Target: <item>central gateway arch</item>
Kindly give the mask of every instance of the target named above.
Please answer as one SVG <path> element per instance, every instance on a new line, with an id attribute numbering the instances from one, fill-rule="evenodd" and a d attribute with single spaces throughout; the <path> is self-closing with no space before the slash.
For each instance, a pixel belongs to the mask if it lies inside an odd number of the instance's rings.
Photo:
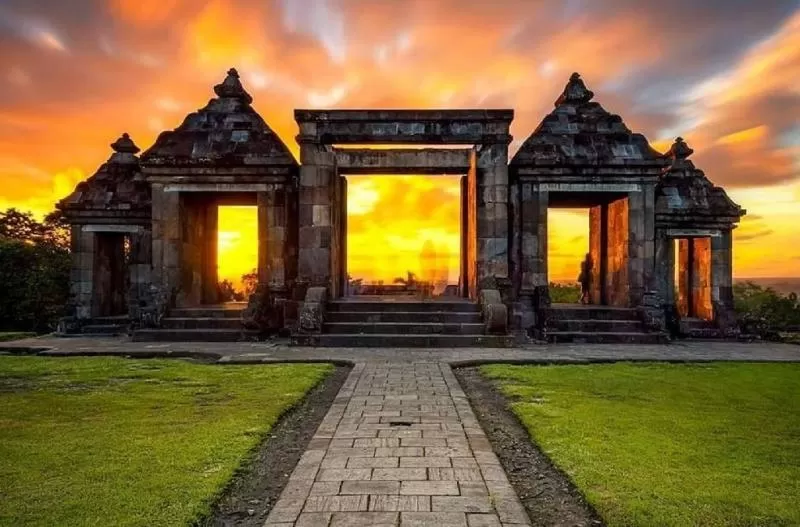
<path id="1" fill-rule="evenodd" d="M 346 174 L 445 174 L 462 175 L 462 245 L 460 283 L 463 295 L 475 300 L 482 285 L 491 279 L 502 288 L 510 286 L 508 246 L 509 232 L 509 210 L 508 146 L 512 139 L 509 130 L 514 114 L 513 110 L 296 110 L 295 117 L 299 127 L 297 141 L 300 145 L 299 230 L 298 278 L 313 287 L 326 287 L 333 298 L 341 297 L 345 291 L 346 269 Z M 398 145 L 395 149 L 344 148 L 349 145 Z M 435 145 L 436 148 L 408 148 L 414 145 Z M 440 145 L 452 145 L 460 148 L 441 148 Z"/>

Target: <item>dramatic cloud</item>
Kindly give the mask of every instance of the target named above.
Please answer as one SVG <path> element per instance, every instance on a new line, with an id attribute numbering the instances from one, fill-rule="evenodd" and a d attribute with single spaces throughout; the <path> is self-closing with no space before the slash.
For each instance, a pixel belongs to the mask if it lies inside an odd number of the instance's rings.
<path id="1" fill-rule="evenodd" d="M 800 171 L 800 90 L 800 8 L 797 1 L 676 0 L 666 5 L 634 0 L 494 0 L 262 0 L 3 0 L 0 4 L 0 180 L 8 184 L 0 196 L 0 206 L 18 205 L 46 212 L 65 187 L 94 171 L 109 155 L 108 144 L 125 130 L 145 149 L 162 129 L 178 126 L 184 114 L 204 105 L 228 67 L 237 66 L 258 110 L 297 155 L 294 107 L 514 107 L 512 150 L 518 147 L 551 108 L 571 71 L 580 71 L 602 105 L 623 117 L 630 127 L 645 134 L 657 149 L 666 149 L 677 134 L 684 136 L 696 152 L 693 159 L 715 183 L 734 189 L 781 185 L 792 193 Z M 768 212 L 760 210 L 774 232 L 748 245 L 772 242 L 790 227 L 775 224 Z M 443 218 L 453 211 L 419 197 L 413 206 L 428 206 L 426 214 Z M 402 191 L 411 196 L 426 190 L 423 183 L 410 183 Z M 401 190 L 376 182 L 378 193 Z M 579 239 L 570 245 L 578 256 L 584 251 Z M 746 192 L 741 204 L 754 211 Z M 565 243 L 577 234 L 566 232 Z"/>

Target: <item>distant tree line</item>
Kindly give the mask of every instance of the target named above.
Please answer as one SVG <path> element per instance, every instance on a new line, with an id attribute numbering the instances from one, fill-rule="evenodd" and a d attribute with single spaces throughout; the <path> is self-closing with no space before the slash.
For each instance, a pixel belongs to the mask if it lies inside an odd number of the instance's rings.
<path id="1" fill-rule="evenodd" d="M 55 328 L 60 317 L 64 315 L 70 292 L 69 287 L 70 277 L 69 228 L 59 211 L 51 213 L 40 223 L 32 214 L 12 208 L 0 213 L 0 331 L 23 331 L 48 332 Z"/>

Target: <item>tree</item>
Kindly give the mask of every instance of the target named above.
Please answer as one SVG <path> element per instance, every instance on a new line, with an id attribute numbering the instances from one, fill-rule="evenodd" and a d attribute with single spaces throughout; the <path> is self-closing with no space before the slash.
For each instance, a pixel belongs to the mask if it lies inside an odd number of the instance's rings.
<path id="1" fill-rule="evenodd" d="M 784 296 L 772 289 L 763 287 L 751 282 L 735 284 L 733 288 L 734 296 L 734 307 L 741 322 L 751 325 L 758 321 L 769 329 L 775 331 L 800 326 L 800 304 L 797 294 L 793 293 Z"/>
<path id="2" fill-rule="evenodd" d="M 0 213 L 0 282 L 3 286 L 3 292 L 0 296 L 0 329 L 44 332 L 54 329 L 60 317 L 64 315 L 69 296 L 70 262 L 68 225 L 59 211 L 49 214 L 42 223 L 37 221 L 32 214 L 12 208 Z"/>

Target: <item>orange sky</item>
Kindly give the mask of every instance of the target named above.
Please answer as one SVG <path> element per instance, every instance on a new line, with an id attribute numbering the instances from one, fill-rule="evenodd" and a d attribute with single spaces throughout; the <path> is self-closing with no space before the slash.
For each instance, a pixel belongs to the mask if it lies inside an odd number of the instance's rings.
<path id="1" fill-rule="evenodd" d="M 507 107 L 515 109 L 513 153 L 546 114 L 572 71 L 579 71 L 600 102 L 662 150 L 680 133 L 696 151 L 693 161 L 750 213 L 736 232 L 735 274 L 741 277 L 800 275 L 800 52 L 800 8 L 797 1 L 674 0 L 668 4 L 627 0 L 576 0 L 550 1 L 472 0 L 2 0 L 0 14 L 0 207 L 16 206 L 43 214 L 110 155 L 108 144 L 126 130 L 143 149 L 151 145 L 159 131 L 176 127 L 187 113 L 204 105 L 229 66 L 237 67 L 257 109 L 297 155 L 293 108 L 358 107 Z M 351 182 L 351 267 L 356 270 L 366 256 L 382 250 L 380 267 L 394 272 L 416 264 L 425 239 L 434 239 L 444 253 L 457 252 L 457 196 L 442 178 L 375 178 Z M 586 245 L 587 221 L 581 214 L 559 211 L 551 217 L 551 279 L 571 279 Z M 254 251 L 246 233 L 238 233 L 228 225 L 246 226 L 255 219 L 222 215 L 221 254 L 223 274 L 235 275 L 246 251 Z M 395 232 L 379 231 L 384 217 L 398 218 Z"/>

